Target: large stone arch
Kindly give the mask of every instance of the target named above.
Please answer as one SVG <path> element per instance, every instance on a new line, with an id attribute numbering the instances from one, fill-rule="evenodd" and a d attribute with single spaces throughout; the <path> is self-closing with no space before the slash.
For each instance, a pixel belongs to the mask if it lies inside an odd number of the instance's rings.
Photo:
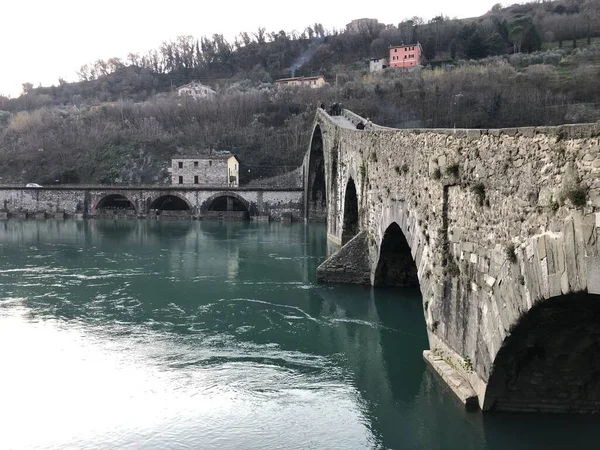
<path id="1" fill-rule="evenodd" d="M 306 217 L 308 221 L 323 222 L 327 221 L 327 194 L 326 171 L 323 135 L 320 125 L 316 124 L 312 134 L 310 147 L 308 155 L 308 170 L 306 180 Z"/>
<path id="2" fill-rule="evenodd" d="M 575 413 L 600 412 L 600 296 L 581 293 L 558 296 L 538 303 L 525 313 L 513 327 L 496 356 L 486 390 L 484 404 L 485 408 L 506 411 L 564 412 Z"/>
<path id="3" fill-rule="evenodd" d="M 377 231 L 376 246 L 372 251 L 372 272 L 371 280 L 373 285 L 377 285 L 377 274 L 378 269 L 383 269 L 380 265 L 382 256 L 382 250 L 393 250 L 404 257 L 412 260 L 406 262 L 406 266 L 415 271 L 408 279 L 412 281 L 403 285 L 419 285 L 425 302 L 426 296 L 423 284 L 426 272 L 430 270 L 430 247 L 421 227 L 419 219 L 406 202 L 398 202 L 394 205 L 388 205 L 383 208 L 378 225 Z M 427 296 L 431 295 L 427 291 Z M 414 268 L 410 264 L 414 264 Z"/>
<path id="4" fill-rule="evenodd" d="M 379 254 L 373 278 L 373 286 L 405 286 L 418 287 L 419 283 L 416 266 L 412 256 L 410 247 L 404 234 L 397 223 L 393 222 L 385 231 L 383 237 L 379 250 Z"/>
<path id="5" fill-rule="evenodd" d="M 531 237 L 505 254 L 503 267 L 496 279 L 489 279 L 492 288 L 488 298 L 487 312 L 478 323 L 478 345 L 474 352 L 468 355 L 474 362 L 471 384 L 475 388 L 482 409 L 541 412 L 600 412 L 600 261 L 595 214 L 576 213 L 562 221 L 560 232 L 549 232 Z"/>
<path id="6" fill-rule="evenodd" d="M 109 209 L 115 209 L 132 210 L 137 212 L 136 203 L 127 196 L 120 192 L 113 192 L 113 193 L 102 195 L 97 201 L 94 205 L 92 209 L 92 213 L 96 213 L 98 210 Z"/>

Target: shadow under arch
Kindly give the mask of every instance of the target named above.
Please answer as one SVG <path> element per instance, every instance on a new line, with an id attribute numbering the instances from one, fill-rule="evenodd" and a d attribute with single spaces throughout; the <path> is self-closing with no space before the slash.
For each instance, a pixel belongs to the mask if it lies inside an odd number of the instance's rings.
<path id="1" fill-rule="evenodd" d="M 353 179 L 349 178 L 346 188 L 344 202 L 342 236 L 342 245 L 344 245 L 358 233 L 359 229 L 359 214 L 357 193 L 355 183 Z"/>
<path id="2" fill-rule="evenodd" d="M 185 199 L 176 194 L 168 194 L 157 197 L 150 205 L 149 209 L 163 211 L 161 210 L 172 211 L 186 211 L 191 210 L 191 206 L 189 202 Z"/>
<path id="3" fill-rule="evenodd" d="M 381 244 L 378 261 L 373 282 L 373 286 L 408 286 L 419 287 L 419 282 L 417 268 L 412 256 L 410 247 L 400 227 L 396 222 L 392 222 L 385 231 Z"/>
<path id="4" fill-rule="evenodd" d="M 131 210 L 136 211 L 136 208 L 133 202 L 123 195 L 121 194 L 110 194 L 103 197 L 98 201 L 92 211 L 105 210 Z"/>
<path id="5" fill-rule="evenodd" d="M 306 214 L 307 220 L 317 222 L 325 222 L 327 219 L 327 199 L 325 169 L 325 165 L 324 148 L 321 129 L 319 125 L 316 125 L 312 136 L 309 154 L 309 159 L 306 189 L 306 203 L 307 201 Z"/>
<path id="6" fill-rule="evenodd" d="M 482 408 L 505 411 L 583 413 L 600 412 L 600 295 L 584 294 L 571 294 L 540 301 L 521 317 L 504 341 L 494 360 Z"/>
<path id="7" fill-rule="evenodd" d="M 227 219 L 234 220 L 249 220 L 251 212 L 251 204 L 241 196 L 234 192 L 221 192 L 212 196 L 204 202 L 202 209 L 205 218 L 210 219 L 216 219 L 223 220 Z"/>
<path id="8" fill-rule="evenodd" d="M 250 205 L 245 199 L 238 194 L 233 192 L 224 192 L 213 195 L 205 201 L 205 211 L 243 211 L 250 212 Z M 233 209 L 227 209 L 229 202 L 229 208 Z"/>

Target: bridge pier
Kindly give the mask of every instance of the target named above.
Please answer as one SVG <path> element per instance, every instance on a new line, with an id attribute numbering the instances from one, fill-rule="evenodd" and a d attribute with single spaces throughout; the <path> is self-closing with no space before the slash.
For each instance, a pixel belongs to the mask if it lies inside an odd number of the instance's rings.
<path id="1" fill-rule="evenodd" d="M 331 256 L 317 268 L 317 281 L 323 282 L 334 283 L 363 284 L 367 285 L 371 284 L 371 265 L 368 256 L 368 237 L 366 232 L 361 232 L 352 239 L 343 247 L 337 252 Z"/>

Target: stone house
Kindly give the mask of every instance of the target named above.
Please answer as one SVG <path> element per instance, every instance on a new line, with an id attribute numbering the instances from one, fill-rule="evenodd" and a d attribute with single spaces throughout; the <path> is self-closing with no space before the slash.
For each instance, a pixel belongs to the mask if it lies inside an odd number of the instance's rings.
<path id="1" fill-rule="evenodd" d="M 193 81 L 177 88 L 178 96 L 190 96 L 197 99 L 202 98 L 209 98 L 216 95 L 216 91 L 215 91 L 209 87 L 204 85 L 197 81 Z"/>
<path id="2" fill-rule="evenodd" d="M 415 68 L 421 65 L 423 61 L 423 50 L 420 43 L 396 46 L 391 46 L 389 50 L 390 51 L 389 62 L 389 67 L 394 68 L 403 68 L 408 69 Z"/>
<path id="3" fill-rule="evenodd" d="M 220 186 L 239 187 L 239 162 L 235 155 L 228 152 L 215 152 L 208 155 L 181 155 L 172 159 L 171 172 L 171 177 L 172 185 L 201 186 Z"/>
<path id="4" fill-rule="evenodd" d="M 369 62 L 369 69 L 371 73 L 376 72 L 380 72 L 384 70 L 384 69 L 388 67 L 388 63 L 387 59 L 383 58 L 371 58 Z"/>
<path id="5" fill-rule="evenodd" d="M 323 76 L 314 76 L 312 77 L 296 77 L 279 79 L 274 82 L 279 86 L 300 86 L 314 88 L 320 88 L 326 84 L 325 80 Z"/>

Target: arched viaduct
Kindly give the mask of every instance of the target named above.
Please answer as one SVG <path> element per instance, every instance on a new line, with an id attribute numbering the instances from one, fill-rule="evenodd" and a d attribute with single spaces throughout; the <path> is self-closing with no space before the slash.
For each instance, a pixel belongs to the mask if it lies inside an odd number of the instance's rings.
<path id="1" fill-rule="evenodd" d="M 28 188 L 12 186 L 0 186 L 0 211 L 6 216 L 24 217 L 28 216 L 79 215 L 86 217 L 104 216 L 149 217 L 161 215 L 204 218 L 228 216 L 232 218 L 248 218 L 269 217 L 277 220 L 284 216 L 294 220 L 303 220 L 304 202 L 302 188 L 290 188 L 286 189 L 254 187 L 250 188 L 237 188 L 130 186 L 125 187 L 113 186 L 58 186 L 38 188 Z"/>
<path id="2" fill-rule="evenodd" d="M 343 117 L 330 117 L 320 109 L 316 115 L 307 162 L 305 201 L 308 220 L 326 220 L 329 239 L 344 246 L 319 267 L 317 277 L 323 281 L 386 285 L 418 285 L 421 291 L 430 347 L 423 355 L 464 402 L 477 400 L 483 410 L 562 412 L 600 412 L 600 216 L 600 124 L 491 130 L 400 130 L 373 126 L 363 131 L 354 128 L 359 117 L 346 110 Z"/>

